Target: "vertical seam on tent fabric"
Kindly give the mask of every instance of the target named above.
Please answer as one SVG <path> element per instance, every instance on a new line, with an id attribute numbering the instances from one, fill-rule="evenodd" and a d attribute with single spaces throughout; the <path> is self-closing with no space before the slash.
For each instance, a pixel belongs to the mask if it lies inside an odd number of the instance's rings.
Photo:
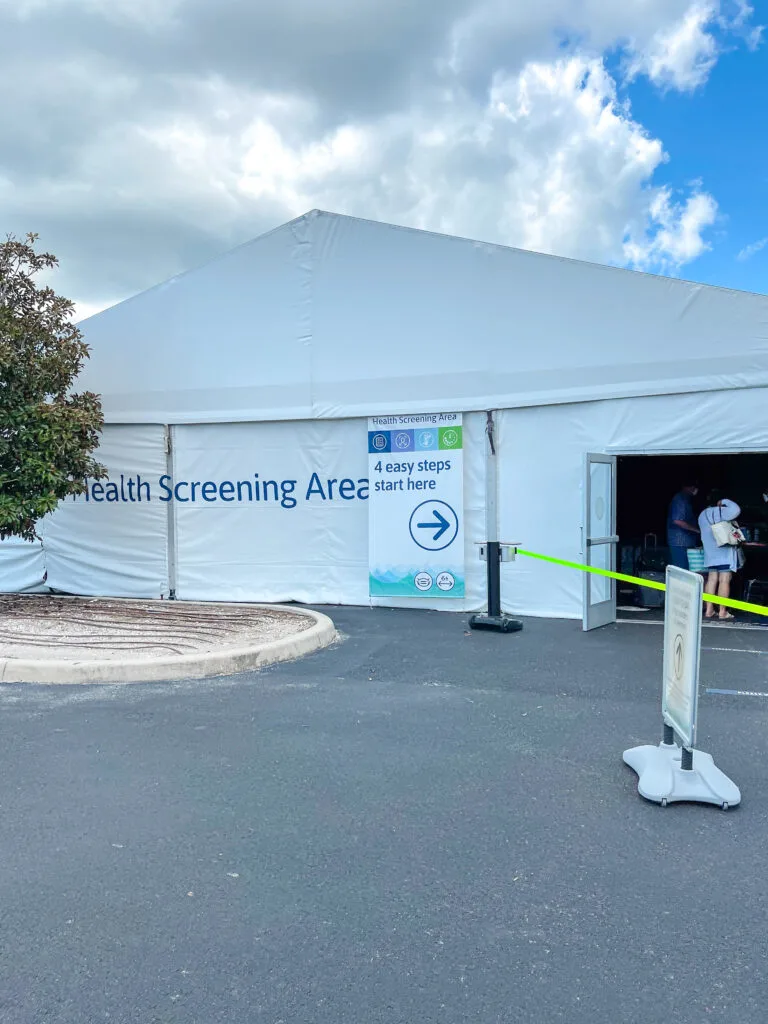
<path id="1" fill-rule="evenodd" d="M 307 348 L 309 383 L 309 399 L 310 415 L 314 417 L 315 411 L 314 360 L 312 326 L 313 299 L 312 230 L 314 219 L 308 216 L 292 224 L 292 228 L 295 244 L 292 255 L 296 261 L 300 284 L 299 317 L 299 342 Z M 303 228 L 303 238 L 301 233 Z"/>
<path id="2" fill-rule="evenodd" d="M 308 305 L 307 318 L 309 354 L 310 394 L 311 409 L 314 416 L 315 412 L 315 357 L 314 334 L 315 298 L 314 249 L 314 235 L 317 217 L 313 216 L 308 222 L 307 245 L 307 261 L 308 265 L 307 274 Z"/>
<path id="3" fill-rule="evenodd" d="M 165 557 L 165 585 L 167 589 L 169 598 L 176 597 L 177 585 L 177 567 L 178 563 L 177 550 L 177 509 L 175 501 L 170 501 L 168 505 L 165 524 L 166 532 Z M 175 445 L 174 426 L 168 423 L 164 428 L 165 471 L 173 478 L 175 477 Z"/>

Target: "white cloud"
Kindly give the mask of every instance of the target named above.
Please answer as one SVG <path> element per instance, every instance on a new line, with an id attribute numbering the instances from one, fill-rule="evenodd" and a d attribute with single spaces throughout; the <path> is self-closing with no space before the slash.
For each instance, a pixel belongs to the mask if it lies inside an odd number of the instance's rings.
<path id="1" fill-rule="evenodd" d="M 729 25 L 726 21 L 726 28 L 740 35 L 746 42 L 750 49 L 755 50 L 761 44 L 765 29 L 763 25 L 755 25 L 752 21 L 754 9 L 748 0 L 735 0 L 736 6 L 736 11 Z"/>
<path id="2" fill-rule="evenodd" d="M 704 237 L 705 230 L 715 224 L 718 208 L 712 196 L 696 190 L 683 201 L 673 202 L 671 190 L 663 187 L 654 193 L 648 208 L 646 230 L 640 234 L 629 238 L 625 244 L 625 254 L 629 264 L 640 269 L 675 270 L 694 260 L 710 247 Z"/>
<path id="3" fill-rule="evenodd" d="M 768 243 L 768 237 L 765 237 L 746 246 L 738 253 L 737 258 L 740 261 L 746 261 L 750 259 L 762 250 Z"/>
<path id="4" fill-rule="evenodd" d="M 220 0 L 214 21 L 204 0 L 114 0 L 28 0 L 24 7 L 0 0 L 0 51 L 7 37 L 8 57 L 0 66 L 0 88 L 8 94 L 22 74 L 34 83 L 15 107 L 0 109 L 0 128 L 7 143 L 0 161 L 0 202 L 11 230 L 38 230 L 62 260 L 62 289 L 81 298 L 82 310 L 147 285 L 315 206 L 569 256 L 673 272 L 705 251 L 718 204 L 703 186 L 661 187 L 656 178 L 667 161 L 664 144 L 637 122 L 619 92 L 618 75 L 645 76 L 658 88 L 692 91 L 705 81 L 723 48 L 739 39 L 754 42 L 753 11 L 745 0 L 542 0 L 526 5 L 505 0 L 416 0 L 400 5 L 387 0 L 287 0 L 279 7 L 266 0 Z"/>
<path id="5" fill-rule="evenodd" d="M 672 270 L 697 257 L 707 246 L 701 234 L 715 221 L 715 200 L 699 189 L 675 202 L 670 191 L 652 187 L 653 174 L 666 159 L 662 144 L 632 120 L 629 109 L 617 99 L 616 85 L 601 61 L 572 57 L 549 63 L 530 63 L 514 76 L 498 75 L 481 103 L 455 86 L 442 100 L 369 125 L 342 126 L 307 144 L 290 145 L 273 124 L 259 119 L 243 133 L 239 155 L 238 202 L 244 197 L 271 201 L 293 216 L 313 206 L 567 256 Z"/>
<path id="6" fill-rule="evenodd" d="M 661 87 L 671 87 L 681 91 L 691 91 L 703 85 L 718 57 L 718 44 L 712 33 L 708 31 L 715 18 L 717 7 L 714 3 L 694 2 L 678 22 L 659 29 L 644 48 L 633 55 L 628 68 L 630 78 L 643 73 L 655 84 Z"/>

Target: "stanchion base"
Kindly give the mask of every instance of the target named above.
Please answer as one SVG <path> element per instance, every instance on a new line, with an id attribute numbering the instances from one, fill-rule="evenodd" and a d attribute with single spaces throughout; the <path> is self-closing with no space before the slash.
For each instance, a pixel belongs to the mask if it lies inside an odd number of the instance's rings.
<path id="1" fill-rule="evenodd" d="M 711 755 L 699 750 L 693 750 L 693 769 L 687 772 L 681 768 L 681 749 L 675 744 L 644 745 L 626 750 L 622 760 L 638 774 L 638 791 L 645 799 L 665 806 L 669 803 L 686 801 L 708 803 L 720 806 L 724 809 L 736 806 L 741 802 L 740 790 L 724 773 L 717 768 Z"/>
<path id="2" fill-rule="evenodd" d="M 523 623 L 518 620 L 509 618 L 503 615 L 499 616 L 491 616 L 483 614 L 470 616 L 469 622 L 470 628 L 475 629 L 488 630 L 506 633 L 517 632 L 523 630 Z"/>

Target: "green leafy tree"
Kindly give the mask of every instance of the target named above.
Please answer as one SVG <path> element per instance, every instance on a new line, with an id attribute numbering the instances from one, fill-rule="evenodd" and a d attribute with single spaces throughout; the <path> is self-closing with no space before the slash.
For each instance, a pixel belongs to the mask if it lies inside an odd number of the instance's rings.
<path id="1" fill-rule="evenodd" d="M 100 396 L 87 392 L 73 394 L 72 387 L 90 350 L 72 320 L 74 304 L 48 287 L 37 286 L 35 276 L 58 265 L 55 256 L 35 250 L 37 236 L 31 233 L 22 240 L 9 235 L 0 245 L 0 538 L 14 536 L 30 540 L 36 538 L 36 523 L 65 497 L 85 492 L 86 479 L 106 477 L 106 470 L 92 458 L 103 424 Z"/>

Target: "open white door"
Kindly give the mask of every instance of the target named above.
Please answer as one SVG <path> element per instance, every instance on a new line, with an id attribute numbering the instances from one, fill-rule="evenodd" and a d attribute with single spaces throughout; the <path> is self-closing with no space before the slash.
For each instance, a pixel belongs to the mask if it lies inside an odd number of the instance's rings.
<path id="1" fill-rule="evenodd" d="M 618 539 L 616 535 L 616 456 L 589 453 L 586 457 L 584 496 L 584 553 L 585 564 L 609 571 L 616 571 L 616 554 Z M 583 629 L 588 631 L 616 621 L 616 580 L 590 573 L 584 573 Z"/>

